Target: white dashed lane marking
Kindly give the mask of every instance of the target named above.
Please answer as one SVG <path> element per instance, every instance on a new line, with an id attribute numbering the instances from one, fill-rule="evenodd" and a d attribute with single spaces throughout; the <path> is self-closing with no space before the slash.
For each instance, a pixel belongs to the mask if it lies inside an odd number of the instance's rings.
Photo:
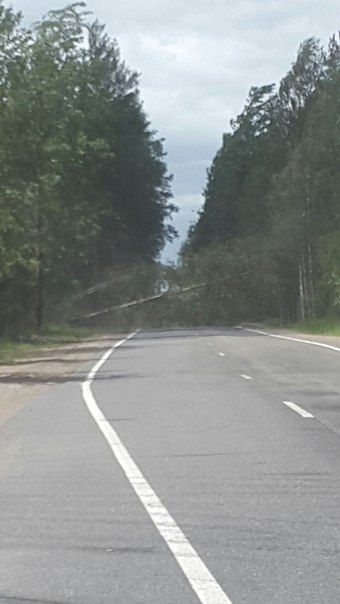
<path id="1" fill-rule="evenodd" d="M 288 401 L 284 401 L 283 405 L 285 405 L 305 419 L 314 419 L 314 416 L 309 412 L 305 410 L 296 404 L 292 402 Z"/>

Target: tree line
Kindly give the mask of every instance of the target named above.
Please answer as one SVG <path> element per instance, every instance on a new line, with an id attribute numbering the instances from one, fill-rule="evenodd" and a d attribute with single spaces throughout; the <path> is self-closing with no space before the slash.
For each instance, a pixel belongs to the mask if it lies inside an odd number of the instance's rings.
<path id="1" fill-rule="evenodd" d="M 279 317 L 283 321 L 307 320 L 316 316 L 339 313 L 340 303 L 340 37 L 334 35 L 325 49 L 316 38 L 309 38 L 301 45 L 295 62 L 280 83 L 251 88 L 242 113 L 233 121 L 209 169 L 204 194 L 204 206 L 197 222 L 190 230 L 188 238 L 182 250 L 181 270 L 186 279 L 210 281 L 212 286 L 197 301 L 196 312 L 208 321 L 258 319 Z"/>
<path id="2" fill-rule="evenodd" d="M 138 75 L 127 67 L 121 57 L 117 42 L 109 37 L 103 25 L 92 19 L 83 4 L 73 4 L 62 10 L 53 11 L 29 28 L 23 25 L 22 16 L 0 3 L 0 319 L 0 333 L 36 326 L 40 328 L 46 315 L 53 315 L 64 299 L 83 288 L 99 281 L 112 271 L 139 263 L 153 264 L 166 241 L 175 235 L 174 229 L 167 224 L 167 219 L 176 209 L 171 200 L 171 178 L 168 173 L 162 141 L 153 130 L 140 98 Z"/>

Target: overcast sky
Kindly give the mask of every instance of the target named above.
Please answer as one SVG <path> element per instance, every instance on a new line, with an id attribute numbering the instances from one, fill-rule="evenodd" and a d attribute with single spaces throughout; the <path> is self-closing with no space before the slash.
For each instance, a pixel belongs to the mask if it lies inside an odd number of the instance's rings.
<path id="1" fill-rule="evenodd" d="M 141 74 L 141 89 L 146 111 L 150 116 L 152 124 L 166 140 L 169 170 L 174 175 L 173 192 L 181 213 L 175 216 L 174 223 L 181 235 L 181 240 L 166 248 L 164 256 L 173 260 L 190 223 L 196 220 L 198 208 L 202 205 L 202 191 L 206 181 L 206 171 L 221 143 L 222 133 L 228 130 L 230 119 L 241 111 L 250 87 L 278 81 L 288 70 L 295 57 L 299 44 L 308 37 L 315 36 L 326 42 L 331 35 L 340 29 L 340 0 L 209 0 L 88 0 L 88 7 L 107 27 L 108 33 L 117 39 L 125 62 Z M 24 0 L 14 0 L 14 8 L 22 11 L 29 22 L 38 19 L 50 9 L 65 6 L 65 1 L 55 0 Z"/>

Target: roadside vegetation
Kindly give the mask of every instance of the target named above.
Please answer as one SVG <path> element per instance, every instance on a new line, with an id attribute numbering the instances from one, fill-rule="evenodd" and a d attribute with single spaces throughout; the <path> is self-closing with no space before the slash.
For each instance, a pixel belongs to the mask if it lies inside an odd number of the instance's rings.
<path id="1" fill-rule="evenodd" d="M 181 271 L 194 274 L 196 279 L 211 282 L 210 294 L 202 294 L 201 303 L 207 316 L 218 322 L 257 321 L 276 316 L 281 324 L 300 323 L 322 328 L 328 321 L 314 322 L 328 316 L 340 318 L 340 37 L 334 36 L 326 49 L 314 38 L 306 40 L 301 46 L 296 60 L 291 69 L 278 85 L 272 84 L 252 88 L 242 113 L 232 122 L 212 163 L 204 193 L 205 203 L 197 224 L 193 225 L 183 249 Z"/>
<path id="2" fill-rule="evenodd" d="M 21 15 L 0 3 L 0 333 L 11 337 L 33 329 L 40 331 L 46 321 L 63 321 L 63 308 L 68 299 L 98 283 L 111 271 L 123 270 L 140 262 L 153 264 L 165 242 L 176 234 L 167 220 L 175 208 L 171 201 L 171 179 L 167 172 L 162 140 L 155 133 L 142 105 L 137 74 L 124 64 L 116 41 L 109 38 L 103 25 L 92 19 L 82 3 L 74 4 L 62 10 L 53 11 L 30 28 L 24 27 Z"/>
<path id="3" fill-rule="evenodd" d="M 83 327 L 72 327 L 68 325 L 47 325 L 38 333 L 25 333 L 25 335 L 10 338 L 0 337 L 0 362 L 5 363 L 20 358 L 26 358 L 38 355 L 43 349 L 50 348 L 56 348 L 65 344 L 80 342 L 90 338 L 93 339 L 97 337 L 100 338 L 103 334 L 102 330 Z"/>
<path id="4" fill-rule="evenodd" d="M 137 74 L 125 65 L 117 45 L 80 2 L 50 13 L 29 29 L 23 25 L 22 17 L 0 1 L 0 333 L 0 358 L 29 352 L 46 343 L 53 345 L 68 335 L 63 326 L 52 334 L 48 324 L 70 325 L 69 338 L 85 337 L 94 330 L 119 330 L 137 327 L 160 327 L 194 325 L 232 325 L 242 322 L 259 322 L 275 316 L 275 323 L 303 331 L 340 335 L 340 40 L 334 36 L 325 50 L 314 37 L 302 43 L 296 61 L 280 83 L 251 88 L 242 113 L 231 122 L 209 170 L 204 194 L 205 202 L 197 223 L 191 227 L 177 266 L 161 266 L 158 257 L 166 241 L 177 235 L 169 220 L 175 210 L 162 140 L 157 136 L 143 108 Z"/>
<path id="5" fill-rule="evenodd" d="M 289 325 L 289 329 L 294 330 L 298 332 L 307 333 L 317 335 L 322 335 L 329 336 L 340 337 L 340 319 L 335 319 L 326 318 L 322 319 L 317 319 L 303 323 L 300 322 L 291 324 Z"/>

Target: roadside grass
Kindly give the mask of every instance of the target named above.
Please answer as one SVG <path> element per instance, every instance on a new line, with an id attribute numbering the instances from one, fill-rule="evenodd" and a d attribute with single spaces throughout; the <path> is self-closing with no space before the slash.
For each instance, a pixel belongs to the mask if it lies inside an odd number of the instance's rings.
<path id="1" fill-rule="evenodd" d="M 306 323 L 300 322 L 282 325 L 276 320 L 262 322 L 263 327 L 272 327 L 309 334 L 331 336 L 340 336 L 340 318 L 331 318 L 327 317 L 304 322 Z"/>
<path id="2" fill-rule="evenodd" d="M 315 319 L 311 321 L 304 323 L 298 323 L 293 324 L 288 328 L 307 333 L 318 335 L 340 336 L 340 319 L 321 318 L 323 319 Z"/>
<path id="3" fill-rule="evenodd" d="M 0 338 L 0 363 L 5 363 L 17 359 L 34 356 L 43 348 L 53 348 L 68 343 L 74 343 L 94 337 L 104 335 L 107 331 L 96 329 L 92 329 L 80 327 L 73 327 L 65 325 L 57 325 L 49 324 L 39 334 L 33 333 L 15 339 L 7 338 Z"/>

